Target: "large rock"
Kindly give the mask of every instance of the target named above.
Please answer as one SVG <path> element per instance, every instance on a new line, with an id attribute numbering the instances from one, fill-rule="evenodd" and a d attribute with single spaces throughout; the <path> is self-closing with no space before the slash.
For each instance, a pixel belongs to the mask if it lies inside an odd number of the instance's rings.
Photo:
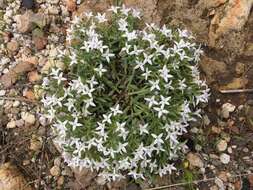
<path id="1" fill-rule="evenodd" d="M 41 29 L 37 28 L 38 29 L 33 30 L 32 35 L 32 39 L 37 50 L 41 50 L 45 48 L 47 44 L 47 38 L 44 33 Z"/>
<path id="2" fill-rule="evenodd" d="M 8 88 L 17 81 L 18 77 L 26 72 L 31 71 L 33 70 L 34 66 L 34 65 L 28 62 L 22 62 L 18 64 L 7 73 L 3 75 L 0 79 L 0 83 L 5 87 L 3 88 Z"/>
<path id="3" fill-rule="evenodd" d="M 19 15 L 15 16 L 15 20 L 17 24 L 17 28 L 20 33 L 24 33 L 32 31 L 33 27 L 33 25 L 35 25 L 41 28 L 42 28 L 46 25 L 48 21 L 45 15 L 41 13 L 36 13 L 36 14 L 29 10 L 30 11 L 26 11 L 23 15 Z"/>
<path id="4" fill-rule="evenodd" d="M 124 2 L 126 6 L 133 7 L 141 10 L 142 16 L 143 14 L 143 19 L 147 22 L 151 23 L 152 22 L 158 24 L 159 26 L 162 19 L 162 14 L 159 14 L 159 11 L 157 6 L 158 4 L 158 0 L 138 0 L 140 1 L 132 0 L 125 0 Z"/>
<path id="5" fill-rule="evenodd" d="M 198 2 L 198 6 L 204 7 L 208 9 L 212 8 L 217 7 L 227 2 L 227 0 L 201 0 Z"/>
<path id="6" fill-rule="evenodd" d="M 231 31 L 239 31 L 245 24 L 248 18 L 251 8 L 253 4 L 253 0 L 229 0 L 229 1 L 224 11 L 225 12 L 218 12 L 213 18 L 211 22 L 211 24 L 209 32 L 209 42 L 211 46 L 214 46 L 216 42 L 216 38 L 217 39 L 223 35 Z"/>
<path id="7" fill-rule="evenodd" d="M 195 154 L 190 152 L 189 154 L 188 152 L 187 159 L 189 162 L 191 167 L 195 167 L 202 168 L 204 167 L 204 164 L 202 160 L 199 156 L 200 155 Z"/>
<path id="8" fill-rule="evenodd" d="M 203 71 L 205 74 L 207 78 L 207 82 L 210 83 L 211 83 L 218 80 L 216 79 L 225 78 L 228 74 L 227 65 L 223 62 L 212 59 L 205 56 L 204 55 L 201 61 L 200 66 Z"/>
<path id="9" fill-rule="evenodd" d="M 248 79 L 245 77 L 242 77 L 238 78 L 234 78 L 228 83 L 227 84 L 220 87 L 220 90 L 230 90 L 241 89 L 245 88 L 248 83 Z"/>
<path id="10" fill-rule="evenodd" d="M 6 163 L 0 166 L 0 190 L 32 190 L 31 186 L 28 184 L 24 177 L 19 171 L 16 166 L 10 164 L 10 163 Z"/>
<path id="11" fill-rule="evenodd" d="M 82 3 L 74 14 L 75 15 L 81 16 L 81 15 L 91 11 L 94 12 L 102 12 L 109 8 L 112 4 L 112 0 L 96 1 L 91 0 L 87 0 Z"/>
<path id="12" fill-rule="evenodd" d="M 28 32 L 32 30 L 32 24 L 31 19 L 33 14 L 32 11 L 27 11 L 22 15 L 17 15 L 15 18 L 15 20 L 17 24 L 17 28 L 19 32 L 24 33 Z"/>

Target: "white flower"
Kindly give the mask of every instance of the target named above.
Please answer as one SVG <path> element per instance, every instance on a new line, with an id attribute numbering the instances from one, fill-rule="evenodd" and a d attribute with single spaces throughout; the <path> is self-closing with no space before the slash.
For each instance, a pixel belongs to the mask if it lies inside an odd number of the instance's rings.
<path id="1" fill-rule="evenodd" d="M 106 58 L 106 59 L 109 64 L 110 60 L 110 57 L 114 57 L 115 55 L 114 54 L 109 52 L 109 49 L 107 49 L 105 53 L 102 54 L 103 57 Z"/>
<path id="2" fill-rule="evenodd" d="M 59 74 L 53 77 L 53 78 L 57 80 L 57 84 L 59 85 L 62 81 L 66 81 L 67 79 L 63 77 L 63 73 L 61 71 Z"/>
<path id="3" fill-rule="evenodd" d="M 68 57 L 71 59 L 70 66 L 78 63 L 77 60 L 77 55 L 74 53 L 70 53 L 72 54 Z"/>
<path id="4" fill-rule="evenodd" d="M 138 48 L 135 44 L 134 46 L 134 50 L 129 53 L 129 55 L 138 55 L 144 51 L 143 49 L 138 49 Z"/>
<path id="5" fill-rule="evenodd" d="M 150 172 L 153 173 L 153 171 L 157 169 L 158 166 L 155 161 L 150 163 L 149 164 Z"/>
<path id="6" fill-rule="evenodd" d="M 105 13 L 103 14 L 99 13 L 98 12 L 96 17 L 99 23 L 102 23 L 107 21 L 108 20 L 104 17 L 106 17 Z"/>
<path id="7" fill-rule="evenodd" d="M 166 109 L 165 110 L 163 106 L 159 107 L 154 107 L 154 110 L 158 112 L 158 118 L 159 118 L 164 115 L 169 113 Z"/>
<path id="8" fill-rule="evenodd" d="M 70 113 L 74 107 L 75 109 L 74 102 L 75 104 L 75 99 L 71 98 L 68 98 L 67 101 L 68 102 L 64 104 L 67 108 Z"/>
<path id="9" fill-rule="evenodd" d="M 172 36 L 172 30 L 169 29 L 165 26 L 167 25 L 163 25 L 162 29 L 159 31 L 163 32 L 161 33 L 167 37 L 171 38 Z"/>
<path id="10" fill-rule="evenodd" d="M 93 77 L 89 80 L 87 80 L 87 83 L 89 83 L 91 87 L 92 88 L 99 83 L 95 80 L 95 76 L 91 76 Z"/>
<path id="11" fill-rule="evenodd" d="M 180 52 L 182 53 L 178 53 L 179 57 L 181 61 L 185 60 L 185 59 L 190 61 L 192 59 L 184 53 L 186 52 L 184 51 Z"/>
<path id="12" fill-rule="evenodd" d="M 154 145 L 158 145 L 159 146 L 164 143 L 163 139 L 162 138 L 163 134 L 162 133 L 158 135 L 154 134 L 151 134 L 154 139 L 155 139 L 153 143 Z"/>
<path id="13" fill-rule="evenodd" d="M 130 52 L 129 52 L 131 47 L 132 46 L 127 43 L 125 43 L 125 47 L 123 47 L 121 51 L 126 51 L 127 54 L 130 54 Z"/>
<path id="14" fill-rule="evenodd" d="M 111 11 L 116 14 L 118 13 L 118 11 L 119 7 L 117 6 L 110 6 L 112 7 L 108 10 Z"/>
<path id="15" fill-rule="evenodd" d="M 163 56 L 164 54 L 165 59 L 169 59 L 172 55 L 169 48 L 167 49 L 162 51 Z"/>
<path id="16" fill-rule="evenodd" d="M 187 85 L 185 83 L 185 78 L 181 80 L 179 80 L 179 84 L 177 85 L 179 85 L 179 89 L 182 91 L 187 88 Z"/>
<path id="17" fill-rule="evenodd" d="M 148 124 L 141 124 L 139 125 L 140 135 L 145 134 L 143 133 L 149 134 L 149 132 L 147 128 L 148 126 Z"/>
<path id="18" fill-rule="evenodd" d="M 131 171 L 127 174 L 130 176 L 131 176 L 135 179 L 136 179 L 140 178 L 145 179 L 143 175 L 144 174 L 138 173 L 135 171 Z"/>
<path id="19" fill-rule="evenodd" d="M 60 68 L 52 68 L 50 75 L 53 76 L 58 76 L 60 71 Z"/>
<path id="20" fill-rule="evenodd" d="M 108 70 L 104 69 L 102 64 L 100 64 L 99 67 L 94 69 L 97 73 L 98 71 L 98 73 L 100 77 L 104 74 L 103 73 L 107 71 Z"/>
<path id="21" fill-rule="evenodd" d="M 111 118 L 112 114 L 111 113 L 107 115 L 105 114 L 103 114 L 103 118 L 104 118 L 102 122 L 104 123 L 108 122 L 107 123 L 111 124 L 112 123 Z"/>
<path id="22" fill-rule="evenodd" d="M 86 104 L 85 107 L 88 108 L 91 106 L 94 107 L 96 106 L 94 102 L 93 103 L 93 98 L 91 98 L 84 100 L 85 104 Z"/>
<path id="23" fill-rule="evenodd" d="M 135 65 L 134 69 L 138 69 L 139 68 L 143 71 L 144 71 L 144 67 L 145 63 L 141 61 L 137 60 L 136 61 L 136 67 Z"/>
<path id="24" fill-rule="evenodd" d="M 118 114 L 122 114 L 123 112 L 119 109 L 119 105 L 118 103 L 115 107 L 111 108 L 110 108 L 113 113 L 113 116 L 116 116 Z"/>
<path id="25" fill-rule="evenodd" d="M 160 90 L 159 82 L 161 82 L 159 80 L 153 81 L 149 80 L 149 82 L 151 85 L 150 91 L 156 90 L 154 89 Z"/>
<path id="26" fill-rule="evenodd" d="M 153 54 L 149 55 L 145 53 L 143 53 L 144 57 L 144 63 L 146 64 L 147 63 L 151 65 L 152 65 L 152 61 L 153 55 L 151 55 Z"/>
<path id="27" fill-rule="evenodd" d="M 48 86 L 50 82 L 48 78 L 46 77 L 43 78 L 42 86 L 44 87 Z"/>
<path id="28" fill-rule="evenodd" d="M 144 73 L 141 75 L 145 77 L 145 80 L 148 80 L 148 78 L 150 75 L 151 71 L 148 70 L 148 68 L 146 68 Z"/>
<path id="29" fill-rule="evenodd" d="M 48 112 L 45 116 L 50 122 L 54 119 L 55 119 L 56 110 L 51 107 L 48 111 Z"/>
<path id="30" fill-rule="evenodd" d="M 159 105 L 161 105 L 161 107 L 164 107 L 166 105 L 170 105 L 169 100 L 170 102 L 171 97 L 164 97 L 163 95 L 159 96 L 161 97 L 161 102 L 160 100 Z"/>
<path id="31" fill-rule="evenodd" d="M 54 126 L 58 131 L 60 136 L 64 137 L 66 134 L 66 129 L 67 131 L 66 126 L 68 122 L 66 119 L 66 121 L 62 121 L 58 120 L 57 123 L 53 124 L 53 128 Z"/>
<path id="32" fill-rule="evenodd" d="M 75 118 L 74 121 L 70 121 L 69 123 L 72 127 L 73 131 L 74 130 L 77 128 L 75 127 L 79 127 L 83 125 L 80 123 L 78 123 L 78 118 Z"/>
<path id="33" fill-rule="evenodd" d="M 124 15 L 128 16 L 128 14 L 131 9 L 129 8 L 125 8 L 127 7 L 123 4 L 121 11 Z"/>
<path id="34" fill-rule="evenodd" d="M 186 30 L 182 30 L 178 29 L 179 36 L 183 38 L 185 37 L 186 38 L 190 36 L 189 32 Z"/>
<path id="35" fill-rule="evenodd" d="M 122 36 L 127 38 L 127 41 L 130 41 L 138 38 L 137 37 L 136 31 L 131 31 L 133 32 L 125 32 Z"/>
<path id="36" fill-rule="evenodd" d="M 127 19 L 120 18 L 122 19 L 119 19 L 118 23 L 119 27 L 119 31 L 123 31 L 126 32 L 127 30 L 128 24 L 126 20 Z"/>
<path id="37" fill-rule="evenodd" d="M 93 15 L 93 13 L 91 12 L 86 12 L 84 13 L 87 18 L 91 18 Z"/>
<path id="38" fill-rule="evenodd" d="M 169 74 L 169 70 L 167 68 L 165 64 L 162 69 L 159 70 L 160 74 L 160 76 L 166 81 L 164 82 L 169 82 L 167 81 L 171 78 L 173 78 L 173 76 Z"/>
<path id="39" fill-rule="evenodd" d="M 116 123 L 117 127 L 116 131 L 121 133 L 118 135 L 124 139 L 122 140 L 126 140 L 127 137 L 129 133 L 126 129 L 125 127 L 126 123 L 126 122 L 121 123 L 117 122 Z"/>
<path id="40" fill-rule="evenodd" d="M 118 151 L 121 155 L 122 154 L 127 152 L 126 147 L 128 144 L 128 142 L 124 143 L 121 143 L 121 141 L 118 145 L 117 153 Z"/>
<path id="41" fill-rule="evenodd" d="M 158 103 L 155 99 L 155 96 L 150 97 L 152 98 L 144 98 L 148 103 L 150 105 L 148 105 L 150 109 L 153 105 L 158 105 Z"/>
<path id="42" fill-rule="evenodd" d="M 142 39 L 147 41 L 150 42 L 151 45 L 155 40 L 156 37 L 155 34 L 150 34 L 145 31 L 142 32 L 143 36 Z"/>
<path id="43" fill-rule="evenodd" d="M 140 19 L 141 13 L 141 12 L 135 9 L 132 9 L 133 18 L 134 17 Z"/>

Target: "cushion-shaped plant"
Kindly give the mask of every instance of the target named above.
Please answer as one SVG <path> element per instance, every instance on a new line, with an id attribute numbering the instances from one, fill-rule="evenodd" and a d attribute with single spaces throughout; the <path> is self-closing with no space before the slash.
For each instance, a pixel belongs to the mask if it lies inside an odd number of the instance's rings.
<path id="1" fill-rule="evenodd" d="M 141 15 L 136 9 L 124 7 L 112 7 L 105 13 L 86 13 L 83 18 L 76 17 L 68 30 L 67 39 L 70 44 L 67 51 L 59 53 L 65 65 L 65 69 L 53 68 L 50 74 L 44 78 L 43 86 L 46 92 L 42 101 L 46 108 L 47 112 L 46 116 L 52 121 L 56 141 L 64 150 L 63 157 L 70 166 L 88 168 L 99 171 L 102 176 L 109 180 L 113 180 L 129 175 L 136 179 L 148 177 L 157 174 L 162 176 L 176 169 L 172 162 L 181 154 L 185 147 L 184 143 L 179 141 L 179 137 L 186 132 L 188 122 L 194 120 L 194 116 L 199 115 L 199 111 L 194 108 L 201 102 L 207 102 L 208 90 L 206 83 L 200 80 L 197 63 L 200 57 L 201 51 L 187 31 L 176 29 L 170 29 L 165 26 L 160 28 L 152 24 L 147 24 L 143 27 L 139 26 Z"/>

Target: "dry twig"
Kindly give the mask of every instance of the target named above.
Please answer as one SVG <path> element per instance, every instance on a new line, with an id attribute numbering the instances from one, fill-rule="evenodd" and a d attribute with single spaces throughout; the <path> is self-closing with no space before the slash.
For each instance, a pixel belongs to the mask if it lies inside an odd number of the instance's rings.
<path id="1" fill-rule="evenodd" d="M 253 89 L 234 89 L 230 90 L 220 90 L 220 92 L 224 94 L 235 93 L 249 93 L 253 92 Z"/>
<path id="2" fill-rule="evenodd" d="M 144 189 L 147 190 L 160 190 L 169 188 L 173 187 L 182 186 L 190 184 L 197 184 L 201 182 L 215 181 L 213 180 L 217 179 L 217 177 L 213 177 L 213 178 L 204 179 L 200 180 L 196 180 L 191 182 L 185 182 L 174 184 L 169 185 L 165 186 L 163 186 L 152 188 Z M 253 173 L 246 173 L 244 174 L 240 174 L 232 176 L 230 177 L 233 178 L 245 176 L 253 175 Z"/>
<path id="3" fill-rule="evenodd" d="M 18 97 L 0 97 L 0 100 L 4 100 L 17 101 L 26 102 L 36 104 L 40 104 L 40 103 L 34 100 L 26 99 L 28 98 Z"/>

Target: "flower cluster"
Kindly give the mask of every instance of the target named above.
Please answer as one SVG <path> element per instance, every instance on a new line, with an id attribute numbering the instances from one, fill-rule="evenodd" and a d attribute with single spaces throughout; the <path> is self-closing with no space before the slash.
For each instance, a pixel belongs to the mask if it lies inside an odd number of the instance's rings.
<path id="1" fill-rule="evenodd" d="M 197 63 L 200 58 L 201 50 L 193 41 L 192 37 L 186 30 L 171 29 L 164 26 L 160 28 L 153 24 L 147 24 L 143 27 L 139 26 L 141 15 L 136 9 L 124 7 L 112 7 L 105 13 L 85 13 L 84 18 L 78 17 L 74 18 L 68 31 L 67 40 L 70 45 L 66 51 L 59 51 L 59 55 L 65 64 L 65 69 L 53 68 L 48 76 L 44 78 L 43 87 L 46 92 L 42 100 L 47 111 L 46 116 L 53 124 L 56 143 L 63 148 L 63 157 L 70 166 L 87 168 L 97 171 L 108 180 L 115 180 L 127 175 L 135 179 L 148 177 L 157 174 L 161 176 L 169 174 L 176 169 L 173 162 L 185 148 L 185 144 L 178 139 L 186 130 L 189 121 L 193 121 L 195 116 L 199 115 L 199 110 L 195 109 L 198 104 L 207 101 L 209 95 L 206 83 L 200 80 Z"/>

